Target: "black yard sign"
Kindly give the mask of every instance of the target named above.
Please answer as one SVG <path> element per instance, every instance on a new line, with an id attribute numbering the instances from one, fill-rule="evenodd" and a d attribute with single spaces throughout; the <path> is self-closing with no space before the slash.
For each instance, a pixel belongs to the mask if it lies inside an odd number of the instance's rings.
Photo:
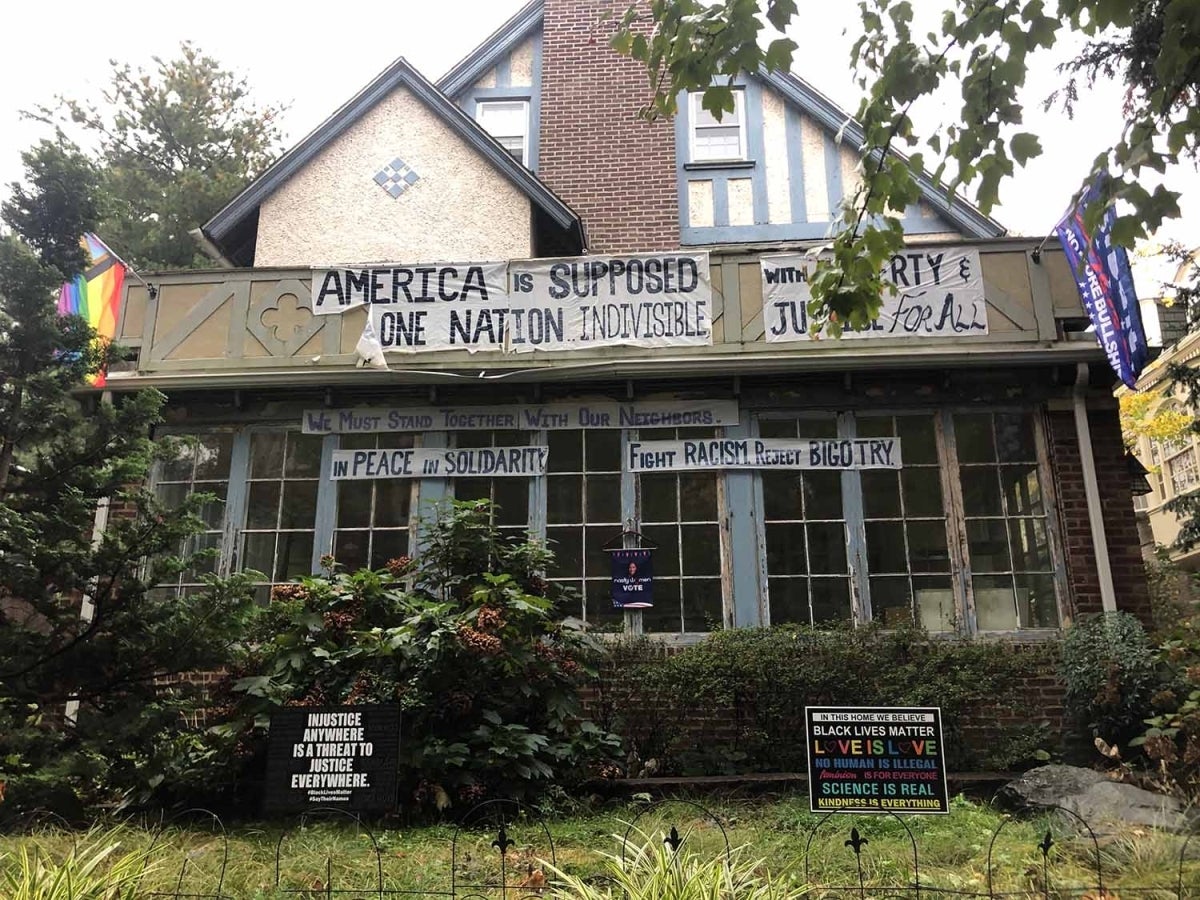
<path id="1" fill-rule="evenodd" d="M 947 813 L 949 809 L 939 708 L 805 707 L 810 809 L 814 812 L 892 813 Z"/>
<path id="2" fill-rule="evenodd" d="M 400 730 L 399 707 L 382 705 L 288 708 L 271 716 L 264 812 L 296 812 L 319 806 L 333 806 L 360 813 L 387 812 L 395 807 Z"/>

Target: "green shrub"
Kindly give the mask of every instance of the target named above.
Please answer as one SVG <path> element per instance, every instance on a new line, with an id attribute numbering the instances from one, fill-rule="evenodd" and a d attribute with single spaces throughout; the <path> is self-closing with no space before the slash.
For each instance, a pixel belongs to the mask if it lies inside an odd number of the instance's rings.
<path id="1" fill-rule="evenodd" d="M 936 639 L 915 628 L 889 630 L 873 627 L 820 630 L 794 626 L 723 631 L 669 656 L 648 639 L 618 645 L 601 681 L 601 723 L 621 731 L 643 764 L 654 759 L 659 773 L 710 774 L 773 771 L 801 771 L 807 766 L 802 712 L 806 705 L 941 706 L 949 764 L 956 769 L 1009 767 L 1032 759 L 1045 741 L 1045 726 L 1037 721 L 1020 726 L 1008 725 L 989 736 L 982 752 L 964 739 L 963 729 L 969 717 L 982 724 L 1021 707 L 1021 687 L 1029 675 L 1052 671 L 1053 645 L 1015 648 L 1004 642 Z"/>
<path id="2" fill-rule="evenodd" d="M 233 685 L 231 720 L 221 731 L 237 738 L 241 755 L 253 767 L 260 764 L 270 712 L 281 707 L 397 702 L 402 710 L 401 803 L 440 809 L 496 796 L 534 799 L 548 788 L 604 772 L 619 748 L 618 740 L 581 716 L 580 687 L 593 672 L 594 649 L 584 634 L 563 624 L 556 608 L 557 588 L 542 577 L 553 557 L 540 543 L 510 540 L 495 528 L 489 503 L 457 501 L 440 508 L 419 561 L 393 560 L 387 570 L 344 573 L 331 562 L 328 574 L 276 589 L 272 602 L 260 612 L 251 634 L 251 649 Z"/>
<path id="3" fill-rule="evenodd" d="M 1200 796 L 1200 626 L 1194 617 L 1181 620 L 1153 651 L 1157 665 L 1155 688 L 1143 713 L 1143 730 L 1129 742 L 1142 756 L 1133 755 L 1129 762 L 1139 766 L 1157 787 L 1169 790 L 1194 803 Z"/>
<path id="4" fill-rule="evenodd" d="M 1060 671 L 1066 686 L 1065 705 L 1069 714 L 1093 736 L 1122 745 L 1140 731 L 1143 720 L 1149 715 L 1151 698 L 1158 689 L 1155 657 L 1141 623 L 1130 614 L 1116 612 L 1081 620 L 1068 629 L 1064 637 Z"/>

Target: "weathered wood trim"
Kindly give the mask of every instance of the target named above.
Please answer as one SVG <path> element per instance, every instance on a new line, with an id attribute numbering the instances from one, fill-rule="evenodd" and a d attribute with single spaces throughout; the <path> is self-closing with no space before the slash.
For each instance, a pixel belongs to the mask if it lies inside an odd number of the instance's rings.
<path id="1" fill-rule="evenodd" d="M 759 563 L 763 548 L 759 535 L 760 507 L 756 500 L 755 473 L 751 471 L 726 470 L 721 478 L 726 506 L 722 530 L 728 532 L 729 554 L 725 562 L 729 566 L 731 627 L 755 626 L 762 623 L 760 603 L 761 585 Z M 738 439 L 753 438 L 755 429 L 752 425 L 750 411 L 742 409 L 739 425 L 726 427 L 726 436 Z"/>
<path id="2" fill-rule="evenodd" d="M 154 337 L 157 320 L 158 304 L 155 305 L 153 324 L 149 326 L 151 336 L 150 359 L 163 362 L 169 354 L 180 347 L 187 338 L 225 304 L 240 293 L 249 294 L 249 283 L 245 281 L 218 282 L 209 291 L 183 318 L 179 324 L 159 338 Z M 189 361 L 194 367 L 196 361 Z"/>
<path id="3" fill-rule="evenodd" d="M 540 541 L 544 543 L 546 539 L 548 488 L 548 479 L 545 473 L 529 478 L 527 521 L 528 533 Z M 548 432 L 544 430 L 531 431 L 530 444 L 543 447 L 548 446 Z"/>
<path id="4" fill-rule="evenodd" d="M 251 301 L 242 326 L 243 337 L 247 330 L 275 357 L 292 357 L 320 331 L 326 327 L 332 316 L 316 316 L 303 303 L 310 292 L 309 288 L 295 280 L 284 280 L 276 283 L 270 292 Z M 306 326 L 297 334 L 287 340 L 281 340 L 276 334 L 276 329 L 262 321 L 265 314 L 272 310 L 279 311 L 281 299 L 286 296 L 296 296 L 299 309 L 305 309 L 310 317 Z"/>
<path id="5" fill-rule="evenodd" d="M 224 578 L 240 568 L 240 538 L 247 510 L 249 483 L 250 428 L 239 428 L 235 433 L 231 453 L 229 484 L 227 491 L 225 518 L 223 525 L 220 573 Z"/>
<path id="6" fill-rule="evenodd" d="M 866 546 L 864 505 L 860 471 L 844 470 L 840 475 L 842 495 L 842 513 L 847 544 L 847 560 L 851 601 L 852 620 L 856 625 L 868 623 L 873 619 Z M 837 432 L 840 439 L 851 439 L 857 437 L 856 419 L 857 413 L 840 412 L 837 416 Z"/>
<path id="7" fill-rule="evenodd" d="M 1045 510 L 1045 521 L 1049 540 L 1060 626 L 1074 617 L 1074 599 L 1071 593 L 1066 564 L 1066 554 L 1061 521 L 1061 510 L 1050 455 L 1048 430 L 1045 412 L 1041 411 L 1034 416 L 1035 444 L 1037 453 L 1038 475 L 1041 482 L 1042 497 Z"/>
<path id="8" fill-rule="evenodd" d="M 1017 302 L 1005 291 L 984 279 L 986 304 L 991 308 L 999 312 L 1024 332 L 1033 331 L 1037 325 L 1034 311 L 1023 306 Z M 1005 340 L 1019 339 L 1005 332 Z"/>
<path id="9" fill-rule="evenodd" d="M 723 261 L 720 266 L 722 281 L 722 298 L 724 325 L 724 343 L 736 343 L 742 341 L 743 331 L 742 308 L 738 265 L 737 261 Z"/>
<path id="10" fill-rule="evenodd" d="M 239 360 L 244 357 L 245 349 L 245 340 L 249 323 L 251 286 L 248 284 L 246 289 L 235 293 L 230 312 L 230 319 L 226 347 L 226 358 L 232 360 Z"/>
<path id="11" fill-rule="evenodd" d="M 137 368 L 139 372 L 146 368 L 151 362 L 151 353 L 154 331 L 157 320 L 159 291 L 148 293 L 144 314 L 142 340 L 138 350 Z M 127 280 L 124 286 L 123 306 L 130 287 Z"/>
<path id="12" fill-rule="evenodd" d="M 935 417 L 935 434 L 939 459 L 943 461 L 940 467 L 944 507 L 947 511 L 947 533 L 958 622 L 956 631 L 960 636 L 973 635 L 977 629 L 965 517 L 952 415 L 950 409 L 942 409 Z"/>
<path id="13" fill-rule="evenodd" d="M 731 513 L 726 489 L 727 479 L 721 477 L 721 473 L 715 473 L 720 567 L 720 580 L 722 600 L 722 623 L 725 630 L 734 627 L 734 608 L 733 557 L 732 536 L 730 532 Z M 718 429 L 722 437 L 729 432 L 724 429 Z"/>
<path id="14" fill-rule="evenodd" d="M 751 472 L 753 487 L 752 502 L 752 513 L 756 551 L 756 563 L 759 588 L 757 599 L 758 625 L 771 626 L 769 591 L 770 592 L 765 533 L 765 505 L 761 470 Z M 759 420 L 758 414 L 751 414 L 749 423 L 751 439 L 760 437 Z"/>
<path id="15" fill-rule="evenodd" d="M 332 553 L 337 514 L 338 488 L 341 483 L 332 479 L 332 464 L 333 454 L 339 443 L 339 436 L 335 434 L 327 434 L 322 441 L 320 467 L 320 477 L 315 515 L 313 548 L 311 560 L 311 572 L 316 573 L 321 571 L 321 557 Z"/>
<path id="16" fill-rule="evenodd" d="M 640 531 L 641 523 L 639 501 L 640 482 L 636 474 L 628 471 L 622 461 L 620 477 L 621 527 L 622 531 L 629 530 Z M 627 634 L 641 636 L 644 632 L 642 609 L 634 610 L 624 609 L 623 613 L 624 629 Z M 621 429 L 620 446 L 624 454 L 631 440 L 636 440 L 636 429 Z M 585 452 L 584 463 L 584 470 L 587 471 L 586 456 Z M 630 545 L 623 539 L 621 545 L 625 547 Z M 583 551 L 586 556 L 586 539 Z"/>
<path id="17" fill-rule="evenodd" d="M 409 541 L 418 556 L 426 546 L 427 525 L 431 523 L 436 511 L 436 506 L 449 496 L 450 479 L 444 477 L 419 479 L 418 502 L 414 505 L 417 524 L 414 530 L 415 541 Z M 444 449 L 449 447 L 449 432 L 424 432 L 422 446 L 427 448 Z"/>
<path id="18" fill-rule="evenodd" d="M 1031 289 L 1034 316 L 1036 321 L 1038 338 L 1044 341 L 1053 341 L 1057 339 L 1057 327 L 1054 312 L 1049 276 L 1044 267 L 1033 259 L 1034 250 L 1026 252 L 1027 268 Z"/>

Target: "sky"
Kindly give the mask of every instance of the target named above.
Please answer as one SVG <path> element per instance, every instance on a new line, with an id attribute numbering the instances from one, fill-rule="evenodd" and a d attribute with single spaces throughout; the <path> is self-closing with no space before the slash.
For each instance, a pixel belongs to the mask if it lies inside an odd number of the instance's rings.
<path id="1" fill-rule="evenodd" d="M 282 121 L 287 147 L 298 141 L 400 55 L 435 81 L 522 6 L 524 0 L 401 0 L 391 3 L 342 0 L 327 5 L 320 16 L 306 12 L 323 6 L 246 0 L 209 0 L 197 5 L 127 0 L 109 0 L 100 6 L 75 0 L 13 4 L 4 13 L 6 44 L 0 64 L 0 186 L 21 177 L 20 152 L 46 134 L 45 126 L 22 120 L 19 111 L 52 102 L 59 93 L 77 99 L 97 97 L 108 80 L 109 59 L 149 66 L 154 56 L 171 57 L 185 39 L 248 79 L 255 100 L 289 107 Z M 1121 136 L 1121 86 L 1108 84 L 1086 92 L 1073 122 L 1058 110 L 1042 114 L 1039 102 L 1061 82 L 1050 60 L 1035 65 L 1028 80 L 1026 128 L 1040 135 L 1045 153 L 1001 187 L 1002 204 L 991 214 L 1013 234 L 1045 236 L 1058 220 L 1097 153 Z M 800 45 L 792 71 L 844 107 L 854 109 L 858 95 L 848 66 L 857 3 L 821 3 L 821 17 L 798 20 L 791 33 Z M 1183 192 L 1183 218 L 1158 235 L 1200 245 L 1200 175 L 1190 166 L 1169 174 L 1172 187 Z M 935 15 L 944 7 L 940 0 L 915 0 L 918 16 Z M 917 128 L 935 129 L 937 109 L 929 109 Z"/>

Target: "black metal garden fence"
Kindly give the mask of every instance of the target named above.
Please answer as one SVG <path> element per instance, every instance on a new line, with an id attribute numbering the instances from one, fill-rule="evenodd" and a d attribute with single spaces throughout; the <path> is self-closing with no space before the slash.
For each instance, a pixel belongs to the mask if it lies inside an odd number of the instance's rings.
<path id="1" fill-rule="evenodd" d="M 802 870 L 794 875 L 806 896 L 860 898 L 1003 898 L 1109 900 L 1133 897 L 1187 898 L 1200 895 L 1200 841 L 1195 834 L 1181 835 L 1170 884 L 1153 887 L 1131 885 L 1103 849 L 1103 840 L 1091 826 L 1072 811 L 1059 808 L 1038 844 L 1020 862 L 997 856 L 997 841 L 1015 819 L 1005 819 L 988 838 L 984 884 L 973 890 L 940 884 L 923 873 L 918 838 L 904 818 L 891 812 L 874 817 L 826 813 L 796 837 L 795 847 L 802 850 Z M 387 830 L 374 830 L 359 817 L 338 808 L 314 808 L 294 819 L 280 835 L 274 847 L 273 884 L 265 888 L 264 895 L 307 899 L 411 897 L 447 900 L 518 900 L 546 895 L 551 886 L 542 864 L 558 865 L 555 844 L 548 823 L 534 810 L 509 801 L 487 801 L 465 814 L 450 838 L 450 867 L 443 880 L 421 870 L 427 886 L 396 888 L 399 867 L 415 865 L 386 852 Z M 231 893 L 226 886 L 231 851 L 225 827 L 218 815 L 205 810 L 189 810 L 159 824 L 151 845 L 151 855 L 171 829 L 183 827 L 218 843 L 205 849 L 206 866 L 196 865 L 196 851 L 183 850 L 171 866 L 171 885 L 146 895 L 161 900 L 249 900 Z M 704 832 L 702 853 L 734 857 L 723 817 L 698 803 L 672 799 L 660 807 L 647 804 L 631 820 L 621 821 L 612 833 L 623 837 L 619 857 L 624 864 L 626 849 L 650 832 L 669 850 L 671 864 L 676 864 Z M 307 828 L 321 820 L 343 821 L 358 831 L 369 848 L 356 859 L 313 858 L 303 843 Z M 1014 888 L 1003 866 L 1020 866 L 1024 887 Z M 902 835 L 899 854 L 893 839 L 882 852 L 874 834 Z M 309 869 L 303 877 L 296 876 L 291 861 L 303 857 Z M 1063 872 L 1069 844 L 1073 878 Z M 614 899 L 623 896 L 617 884 L 606 885 Z M 648 817 L 656 822 L 649 832 L 638 825 Z M 841 858 L 827 857 L 831 845 Z"/>

